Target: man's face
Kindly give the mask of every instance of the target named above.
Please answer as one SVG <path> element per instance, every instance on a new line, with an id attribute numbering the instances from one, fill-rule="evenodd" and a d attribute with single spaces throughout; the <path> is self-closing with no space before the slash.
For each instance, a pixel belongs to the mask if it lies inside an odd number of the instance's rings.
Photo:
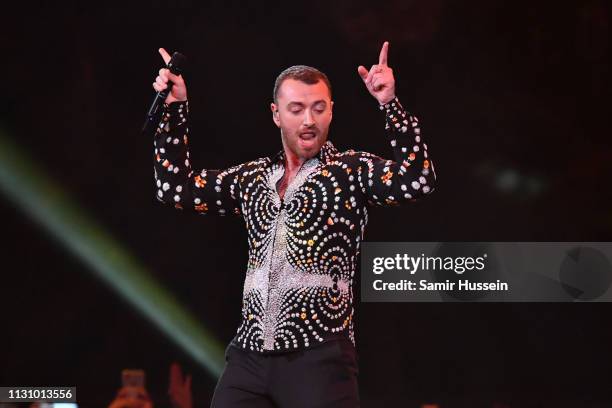
<path id="1" fill-rule="evenodd" d="M 332 111 L 333 103 L 330 98 L 329 91 L 325 82 L 320 80 L 316 83 L 311 85 L 290 78 L 283 81 L 279 89 L 277 97 L 277 104 L 271 103 L 274 123 L 281 129 L 281 135 L 284 149 L 301 159 L 308 159 L 315 156 L 320 150 L 322 145 L 326 142 L 329 128 L 332 118 Z"/>

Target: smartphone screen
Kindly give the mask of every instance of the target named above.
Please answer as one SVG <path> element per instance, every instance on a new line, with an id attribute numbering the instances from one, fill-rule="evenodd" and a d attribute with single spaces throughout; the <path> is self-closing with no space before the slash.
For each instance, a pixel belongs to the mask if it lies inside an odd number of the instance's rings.
<path id="1" fill-rule="evenodd" d="M 122 382 L 124 387 L 143 387 L 144 389 L 145 383 L 145 375 L 144 370 L 124 369 L 122 372 Z"/>

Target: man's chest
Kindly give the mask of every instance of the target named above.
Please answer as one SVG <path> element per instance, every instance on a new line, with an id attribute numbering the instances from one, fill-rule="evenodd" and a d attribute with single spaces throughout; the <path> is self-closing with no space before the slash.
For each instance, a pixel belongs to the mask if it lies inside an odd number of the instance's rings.
<path id="1" fill-rule="evenodd" d="M 276 188 L 277 194 L 279 195 L 281 202 L 284 198 L 284 196 L 288 186 L 294 179 L 297 172 L 285 172 L 281 178 L 280 178 L 276 184 Z"/>
<path id="2" fill-rule="evenodd" d="M 307 217 L 309 222 L 313 221 L 318 224 L 331 224 L 337 219 L 341 222 L 351 218 L 360 218 L 364 213 L 358 210 L 365 204 L 361 177 L 354 169 L 343 163 L 319 165 L 305 166 L 298 171 L 286 173 L 283 166 L 272 166 L 253 173 L 249 177 L 242 180 L 240 189 L 243 193 L 241 197 L 244 213 L 256 218 L 263 217 L 267 219 L 276 215 L 284 210 L 288 212 L 293 216 Z"/>

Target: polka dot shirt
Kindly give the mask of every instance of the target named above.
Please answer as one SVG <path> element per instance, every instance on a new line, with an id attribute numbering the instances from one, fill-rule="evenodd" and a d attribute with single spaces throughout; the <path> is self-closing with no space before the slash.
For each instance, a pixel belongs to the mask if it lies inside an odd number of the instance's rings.
<path id="1" fill-rule="evenodd" d="M 355 345 L 354 328 L 353 285 L 360 247 L 368 217 L 368 206 L 392 206 L 411 201 L 433 192 L 436 178 L 434 167 L 423 139 L 418 119 L 404 110 L 397 98 L 379 108 L 385 119 L 385 132 L 395 160 L 387 160 L 370 153 L 351 150 L 340 152 L 327 140 L 318 154 L 303 164 L 281 199 L 275 187 L 284 174 L 284 151 L 221 170 L 206 169 L 196 171 L 191 167 L 188 145 L 188 102 L 177 102 L 166 105 L 154 138 L 154 169 L 157 199 L 178 209 L 193 211 L 203 215 L 239 215 L 244 219 L 248 234 L 249 254 L 244 285 L 241 323 L 232 342 L 238 347 L 262 353 L 274 353 L 305 349 L 338 337 L 346 337 Z"/>

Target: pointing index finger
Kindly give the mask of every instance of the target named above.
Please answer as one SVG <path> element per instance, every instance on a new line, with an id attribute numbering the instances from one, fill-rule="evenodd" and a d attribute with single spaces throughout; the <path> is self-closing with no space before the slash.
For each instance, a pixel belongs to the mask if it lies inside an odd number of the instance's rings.
<path id="1" fill-rule="evenodd" d="M 386 41 L 385 40 L 381 49 L 379 57 L 379 65 L 387 65 L 387 56 L 389 43 Z"/>
<path id="2" fill-rule="evenodd" d="M 163 59 L 166 65 L 170 61 L 171 57 L 168 53 L 164 48 L 159 48 L 158 52 L 159 52 Z"/>

